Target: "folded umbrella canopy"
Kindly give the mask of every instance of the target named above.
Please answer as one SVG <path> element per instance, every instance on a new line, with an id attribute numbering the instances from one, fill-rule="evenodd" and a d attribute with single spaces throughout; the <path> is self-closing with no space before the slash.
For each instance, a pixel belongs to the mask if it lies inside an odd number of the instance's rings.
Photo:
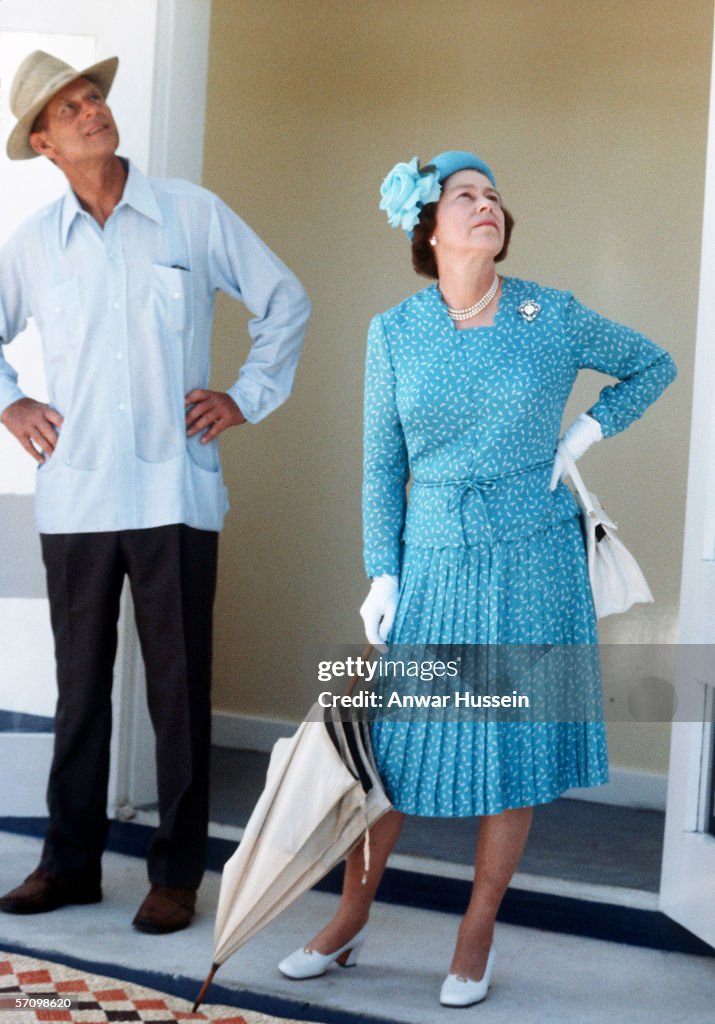
<path id="1" fill-rule="evenodd" d="M 343 721 L 334 709 L 325 709 L 316 704 L 292 738 L 279 740 L 273 748 L 264 789 L 247 824 L 237 850 L 224 866 L 215 923 L 213 965 L 194 1006 L 195 1013 L 220 965 L 289 905 L 329 872 L 364 837 L 365 870 L 369 867 L 369 827 L 391 808 L 374 765 L 367 722 Z"/>

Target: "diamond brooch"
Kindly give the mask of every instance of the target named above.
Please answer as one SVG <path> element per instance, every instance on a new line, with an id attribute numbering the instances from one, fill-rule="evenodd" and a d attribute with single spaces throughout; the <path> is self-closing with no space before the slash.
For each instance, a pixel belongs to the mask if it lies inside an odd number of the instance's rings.
<path id="1" fill-rule="evenodd" d="M 524 320 L 528 322 L 534 321 L 541 311 L 541 307 L 534 299 L 528 299 L 519 305 L 517 311 Z"/>

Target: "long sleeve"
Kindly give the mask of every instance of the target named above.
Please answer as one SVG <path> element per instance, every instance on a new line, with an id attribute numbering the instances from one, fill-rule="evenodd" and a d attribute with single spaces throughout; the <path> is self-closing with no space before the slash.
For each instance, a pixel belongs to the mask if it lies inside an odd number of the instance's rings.
<path id="1" fill-rule="evenodd" d="M 674 379 L 677 371 L 671 356 L 663 349 L 638 332 L 601 316 L 571 298 L 567 311 L 567 329 L 576 369 L 585 368 L 594 369 L 618 378 L 618 384 L 606 386 L 600 393 L 598 400 L 589 412 L 600 424 L 604 437 L 609 437 L 623 430 L 640 417 Z"/>
<path id="2" fill-rule="evenodd" d="M 0 415 L 11 403 L 25 396 L 17 384 L 17 373 L 4 357 L 4 347 L 25 328 L 28 314 L 25 305 L 25 294 L 17 270 L 17 262 L 14 257 L 9 243 L 0 250 Z"/>
<path id="3" fill-rule="evenodd" d="M 211 277 L 217 287 L 243 302 L 254 315 L 248 325 L 253 344 L 236 382 L 229 390 L 248 422 L 257 423 L 284 402 L 290 393 L 310 312 L 310 303 L 304 289 L 294 275 L 246 224 L 221 201 L 217 200 L 213 206 L 210 236 Z"/>
<path id="4" fill-rule="evenodd" d="M 371 323 L 368 335 L 365 384 L 364 417 L 363 531 L 365 568 L 369 577 L 386 573 L 400 575 L 400 541 L 404 523 L 406 503 L 406 485 L 409 475 L 406 444 L 396 405 L 396 381 L 381 316 L 376 316 Z"/>

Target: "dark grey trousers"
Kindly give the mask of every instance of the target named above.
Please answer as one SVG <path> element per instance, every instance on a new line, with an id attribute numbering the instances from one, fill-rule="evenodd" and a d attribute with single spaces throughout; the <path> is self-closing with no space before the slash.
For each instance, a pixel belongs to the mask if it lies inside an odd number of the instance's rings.
<path id="1" fill-rule="evenodd" d="M 129 579 L 146 675 L 148 705 L 155 734 L 160 823 L 148 848 L 148 873 L 152 885 L 198 888 L 204 868 L 209 808 L 210 707 L 212 616 L 216 579 L 218 534 L 178 524 L 143 530 L 41 536 L 55 645 L 58 690 L 54 752 L 48 787 L 49 824 L 40 864 L 48 873 L 99 881 L 108 828 L 106 811 L 111 727 L 111 694 L 121 590 L 125 574 Z"/>

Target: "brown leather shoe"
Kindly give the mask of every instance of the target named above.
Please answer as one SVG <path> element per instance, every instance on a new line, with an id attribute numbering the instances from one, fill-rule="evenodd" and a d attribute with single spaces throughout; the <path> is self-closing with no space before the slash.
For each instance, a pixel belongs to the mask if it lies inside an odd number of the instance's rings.
<path id="1" fill-rule="evenodd" d="M 69 904 L 89 904 L 101 901 L 102 897 L 101 888 L 98 883 L 87 883 L 59 876 L 49 875 L 43 868 L 38 868 L 25 879 L 23 883 L 0 898 L 0 911 L 16 914 L 29 914 L 49 912 Z"/>
<path id="2" fill-rule="evenodd" d="M 173 932 L 187 927 L 193 919 L 196 901 L 196 891 L 192 889 L 152 886 L 149 892 L 132 922 L 135 928 L 141 931 L 153 934 L 161 934 Z"/>

